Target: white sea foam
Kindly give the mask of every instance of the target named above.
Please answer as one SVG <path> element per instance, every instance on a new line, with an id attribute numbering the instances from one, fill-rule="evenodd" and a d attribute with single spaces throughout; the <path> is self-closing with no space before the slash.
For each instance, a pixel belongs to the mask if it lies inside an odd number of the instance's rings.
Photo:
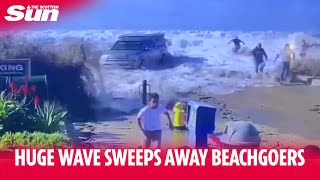
<path id="1" fill-rule="evenodd" d="M 115 97 L 135 98 L 138 97 L 139 86 L 143 80 L 147 80 L 151 85 L 151 90 L 167 97 L 171 97 L 184 96 L 189 93 L 194 92 L 209 94 L 213 94 L 230 93 L 248 86 L 270 86 L 275 85 L 274 78 L 279 68 L 279 63 L 273 64 L 273 59 L 285 43 L 290 43 L 299 55 L 301 39 L 305 39 L 313 43 L 319 43 L 319 39 L 310 35 L 303 33 L 286 33 L 267 31 L 269 32 L 233 32 L 211 31 L 182 31 L 176 30 L 165 32 L 170 52 L 174 57 L 171 63 L 165 68 L 159 68 L 155 70 L 138 70 L 128 71 L 116 69 L 106 69 L 102 71 L 103 81 L 106 93 Z M 36 40 L 48 43 L 57 46 L 62 43 L 74 43 L 85 42 L 89 47 L 89 56 L 97 58 L 106 52 L 119 35 L 130 33 L 133 31 L 99 30 L 92 30 L 88 31 L 51 31 L 29 32 L 21 32 L 18 34 L 30 40 Z M 249 54 L 250 50 L 255 47 L 257 43 L 261 43 L 268 55 L 269 59 L 266 63 L 265 71 L 269 75 L 256 76 L 254 70 L 254 66 L 252 58 Z M 237 36 L 246 43 L 240 50 L 240 54 L 236 55 L 232 53 L 233 44 L 227 45 L 227 43 L 236 36 Z M 320 55 L 319 50 L 315 48 L 310 50 L 307 58 L 319 59 Z M 146 32 L 154 32 L 152 31 L 143 31 Z"/>

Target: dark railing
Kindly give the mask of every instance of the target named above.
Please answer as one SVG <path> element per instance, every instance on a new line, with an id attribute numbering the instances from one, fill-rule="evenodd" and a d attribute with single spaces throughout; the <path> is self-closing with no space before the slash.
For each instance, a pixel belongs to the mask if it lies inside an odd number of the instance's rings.
<path id="1" fill-rule="evenodd" d="M 139 94 L 140 94 L 142 99 L 142 103 L 145 105 L 147 104 L 148 96 L 149 96 L 151 92 L 151 88 L 150 84 L 147 83 L 147 80 L 143 80 L 142 84 L 139 87 Z"/>

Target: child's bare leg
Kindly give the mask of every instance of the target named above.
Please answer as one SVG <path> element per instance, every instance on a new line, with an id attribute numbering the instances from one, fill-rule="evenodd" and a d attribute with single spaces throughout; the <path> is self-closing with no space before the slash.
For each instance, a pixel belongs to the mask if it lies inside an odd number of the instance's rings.
<path id="1" fill-rule="evenodd" d="M 151 139 L 146 137 L 146 139 L 144 141 L 144 147 L 146 148 L 150 148 L 151 144 Z"/>
<path id="2" fill-rule="evenodd" d="M 157 141 L 157 149 L 160 149 L 161 147 L 161 140 L 157 140 L 156 143 Z"/>
<path id="3" fill-rule="evenodd" d="M 156 136 L 155 140 L 157 141 L 157 148 L 160 149 L 161 147 L 161 141 L 162 137 L 161 139 L 162 134 L 161 136 L 161 131 L 157 131 L 159 132 L 156 132 Z"/>

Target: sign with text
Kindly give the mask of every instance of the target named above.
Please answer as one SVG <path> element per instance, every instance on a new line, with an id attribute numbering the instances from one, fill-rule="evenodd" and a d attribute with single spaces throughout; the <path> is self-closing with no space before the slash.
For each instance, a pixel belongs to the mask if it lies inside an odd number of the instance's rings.
<path id="1" fill-rule="evenodd" d="M 4 60 L 0 59 L 0 76 L 22 76 L 26 75 L 31 76 L 31 66 L 30 59 L 6 59 Z"/>

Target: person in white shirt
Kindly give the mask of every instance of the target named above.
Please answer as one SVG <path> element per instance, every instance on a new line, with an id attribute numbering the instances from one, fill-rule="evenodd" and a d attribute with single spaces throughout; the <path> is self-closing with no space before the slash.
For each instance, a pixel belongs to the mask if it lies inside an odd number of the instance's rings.
<path id="1" fill-rule="evenodd" d="M 146 107 L 142 108 L 138 114 L 138 122 L 139 126 L 146 138 L 144 142 L 145 148 L 149 148 L 151 144 L 152 141 L 157 141 L 157 148 L 161 148 L 161 115 L 164 114 L 166 115 L 169 121 L 169 128 L 173 131 L 173 127 L 171 119 L 169 114 L 165 107 L 159 104 L 159 95 L 157 94 L 150 94 L 150 99 L 149 103 Z"/>
<path id="2" fill-rule="evenodd" d="M 296 60 L 295 59 L 295 54 L 293 50 L 291 49 L 289 44 L 285 44 L 284 48 L 281 50 L 279 54 L 278 53 L 274 61 L 274 64 L 280 56 L 282 61 L 283 66 L 281 75 L 280 80 L 283 81 L 285 80 L 290 71 L 291 67 L 290 68 L 292 61 Z"/>

